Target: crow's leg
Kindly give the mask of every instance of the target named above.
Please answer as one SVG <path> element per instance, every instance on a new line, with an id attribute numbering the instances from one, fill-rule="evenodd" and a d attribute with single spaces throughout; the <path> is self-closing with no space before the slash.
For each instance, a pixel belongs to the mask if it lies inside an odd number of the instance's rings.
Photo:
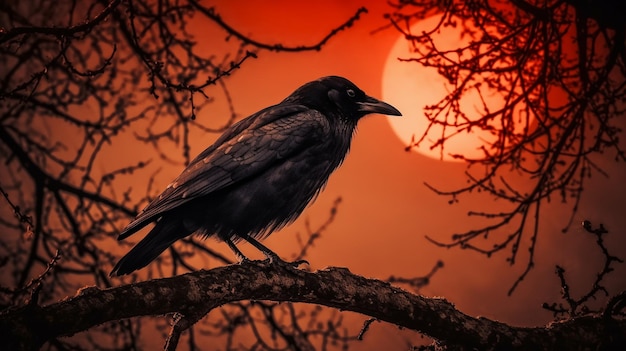
<path id="1" fill-rule="evenodd" d="M 305 260 L 300 260 L 292 262 L 287 262 L 280 258 L 277 254 L 267 247 L 252 237 L 248 235 L 239 235 L 239 237 L 247 241 L 252 245 L 263 253 L 267 258 L 270 263 L 285 264 L 296 268 L 302 264 L 310 264 Z"/>
<path id="2" fill-rule="evenodd" d="M 282 261 L 282 259 L 275 253 L 270 249 L 255 239 L 248 235 L 239 235 L 241 238 L 247 241 L 264 254 L 270 261 L 271 262 L 275 260 Z"/>
<path id="3" fill-rule="evenodd" d="M 234 253 L 237 258 L 240 262 L 241 263 L 248 261 L 250 260 L 241 252 L 230 238 L 224 238 L 223 240 L 229 247 Z"/>

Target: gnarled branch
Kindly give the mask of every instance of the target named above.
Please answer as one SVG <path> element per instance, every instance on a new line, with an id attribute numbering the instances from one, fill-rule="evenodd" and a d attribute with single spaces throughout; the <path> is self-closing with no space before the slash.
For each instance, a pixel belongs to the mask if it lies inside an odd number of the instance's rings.
<path id="1" fill-rule="evenodd" d="M 343 268 L 332 268 L 312 273 L 281 265 L 255 261 L 239 265 L 231 265 L 210 270 L 203 270 L 175 277 L 142 282 L 109 289 L 87 288 L 80 290 L 76 296 L 54 304 L 41 307 L 34 300 L 25 306 L 0 313 L 0 343 L 10 349 L 19 350 L 38 349 L 48 340 L 76 333 L 106 322 L 139 316 L 176 313 L 185 326 L 174 324 L 180 329 L 197 322 L 213 309 L 227 303 L 245 300 L 261 300 L 301 302 L 323 305 L 343 310 L 353 311 L 423 333 L 457 349 L 505 350 L 590 349 L 599 345 L 603 347 L 626 347 L 626 321 L 607 316 L 587 315 L 543 327 L 527 328 L 515 327 L 484 318 L 474 318 L 459 311 L 449 302 L 441 298 L 429 298 L 413 294 L 382 281 L 358 276 Z M 172 335 L 177 335 L 180 331 L 173 331 Z"/>

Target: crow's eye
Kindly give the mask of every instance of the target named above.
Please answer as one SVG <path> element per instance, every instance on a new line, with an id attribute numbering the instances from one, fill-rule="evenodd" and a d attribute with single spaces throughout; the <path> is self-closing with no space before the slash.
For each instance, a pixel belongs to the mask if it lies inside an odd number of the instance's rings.
<path id="1" fill-rule="evenodd" d="M 355 97 L 356 94 L 355 94 L 354 90 L 350 89 L 349 88 L 346 92 L 348 96 L 352 98 Z"/>

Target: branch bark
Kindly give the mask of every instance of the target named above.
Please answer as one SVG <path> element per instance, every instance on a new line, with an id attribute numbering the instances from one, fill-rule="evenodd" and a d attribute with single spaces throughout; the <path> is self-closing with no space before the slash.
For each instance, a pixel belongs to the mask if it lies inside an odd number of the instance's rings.
<path id="1" fill-rule="evenodd" d="M 453 349 L 510 350 L 536 350 L 559 349 L 575 350 L 592 349 L 626 349 L 626 321 L 605 316 L 589 315 L 550 324 L 544 327 L 522 328 L 483 318 L 475 318 L 464 314 L 443 298 L 431 298 L 415 295 L 382 281 L 356 275 L 344 268 L 330 268 L 313 273 L 294 269 L 286 266 L 255 261 L 238 265 L 231 265 L 210 270 L 203 270 L 179 276 L 136 283 L 108 289 L 89 287 L 80 290 L 75 296 L 47 306 L 38 306 L 36 299 L 21 307 L 2 312 L 0 316 L 0 344 L 12 350 L 37 350 L 47 341 L 57 337 L 68 336 L 106 322 L 139 316 L 160 315 L 177 312 L 189 327 L 215 308 L 230 302 L 246 300 L 264 300 L 312 303 L 356 312 L 428 335 Z"/>

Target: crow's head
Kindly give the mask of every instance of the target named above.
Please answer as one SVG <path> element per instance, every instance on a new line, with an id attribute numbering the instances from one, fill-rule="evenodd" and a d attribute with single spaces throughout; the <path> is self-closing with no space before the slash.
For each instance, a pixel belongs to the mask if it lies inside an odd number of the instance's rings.
<path id="1" fill-rule="evenodd" d="M 400 116 L 402 114 L 396 108 L 384 102 L 367 95 L 353 83 L 343 77 L 335 76 L 328 76 L 308 83 L 302 86 L 289 96 L 285 101 L 302 104 L 310 108 L 315 109 L 325 114 L 336 115 L 350 119 L 357 120 L 366 115 L 371 113 L 375 113 Z"/>

